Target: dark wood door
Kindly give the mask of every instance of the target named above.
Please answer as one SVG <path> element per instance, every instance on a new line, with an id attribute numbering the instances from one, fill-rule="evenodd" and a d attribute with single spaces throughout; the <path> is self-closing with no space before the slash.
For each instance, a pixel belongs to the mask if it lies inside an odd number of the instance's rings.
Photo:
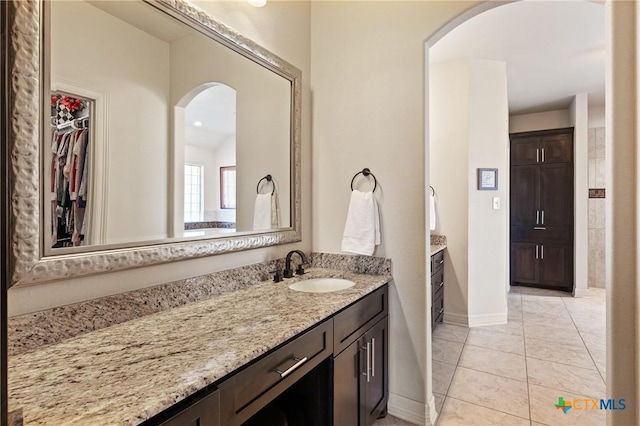
<path id="1" fill-rule="evenodd" d="M 547 164 L 540 166 L 540 225 L 547 227 L 573 227 L 573 210 L 574 206 L 573 195 L 574 190 L 573 185 L 573 171 L 571 164 L 561 163 L 555 164 Z"/>
<path id="2" fill-rule="evenodd" d="M 511 263 L 510 268 L 511 282 L 537 284 L 540 280 L 539 249 L 540 244 L 525 242 L 512 242 L 510 252 Z"/>
<path id="3" fill-rule="evenodd" d="M 541 147 L 544 151 L 541 154 L 541 161 L 547 164 L 560 163 L 571 163 L 573 155 L 573 146 L 572 139 L 573 129 L 571 129 L 571 133 L 564 133 L 553 135 L 549 135 L 542 137 L 542 142 Z"/>
<path id="4" fill-rule="evenodd" d="M 540 168 L 536 165 L 518 166 L 511 168 L 510 197 L 510 208 L 511 226 L 537 226 L 539 219 L 539 207 L 540 187 L 539 183 L 540 177 Z"/>
<path id="5" fill-rule="evenodd" d="M 369 346 L 370 355 L 369 366 L 369 376 L 363 376 L 365 389 L 365 399 L 364 410 L 365 426 L 372 426 L 382 411 L 386 409 L 387 399 L 388 377 L 388 362 L 387 358 L 388 336 L 388 320 L 386 317 L 365 333 L 365 340 Z"/>
<path id="6" fill-rule="evenodd" d="M 540 136 L 532 136 L 530 137 L 526 137 L 518 138 L 518 142 L 511 145 L 511 165 L 524 165 L 535 164 L 540 161 Z"/>
<path id="7" fill-rule="evenodd" d="M 333 370 L 334 384 L 333 401 L 334 405 L 333 412 L 333 425 L 360 425 L 361 402 L 360 391 L 363 352 L 361 349 L 365 342 L 364 336 L 351 344 L 333 360 Z"/>
<path id="8" fill-rule="evenodd" d="M 540 246 L 540 284 L 557 287 L 567 290 L 571 290 L 573 279 L 572 281 L 573 272 L 572 268 L 573 262 L 573 253 L 572 246 L 565 244 L 545 244 Z"/>

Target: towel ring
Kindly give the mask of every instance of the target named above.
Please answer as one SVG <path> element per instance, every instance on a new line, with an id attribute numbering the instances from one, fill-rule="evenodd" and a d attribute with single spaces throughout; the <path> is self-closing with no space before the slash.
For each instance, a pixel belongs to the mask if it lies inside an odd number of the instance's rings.
<path id="1" fill-rule="evenodd" d="M 259 190 L 260 188 L 260 183 L 264 180 L 271 183 L 273 187 L 271 195 L 274 195 L 275 191 L 275 184 L 271 175 L 269 174 L 267 174 L 267 175 L 259 180 L 257 185 L 256 190 L 257 194 L 261 193 L 260 192 Z"/>
<path id="2" fill-rule="evenodd" d="M 374 193 L 377 187 L 377 179 L 376 179 L 374 174 L 372 173 L 371 172 L 369 168 L 364 168 L 363 170 L 355 174 L 352 179 L 351 184 L 351 189 L 353 192 L 353 184 L 356 177 L 360 174 L 361 174 L 366 177 L 371 176 L 373 177 L 374 181 L 374 187 L 372 191 Z"/>
<path id="3" fill-rule="evenodd" d="M 432 192 L 432 195 L 435 196 L 436 196 L 436 193 L 433 187 L 431 185 L 429 186 Z"/>

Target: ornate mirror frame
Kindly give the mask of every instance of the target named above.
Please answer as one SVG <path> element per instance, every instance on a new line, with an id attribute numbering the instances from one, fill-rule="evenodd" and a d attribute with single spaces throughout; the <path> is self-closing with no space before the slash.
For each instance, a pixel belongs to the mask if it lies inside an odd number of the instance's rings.
<path id="1" fill-rule="evenodd" d="M 44 50 L 45 6 L 39 0 L 12 0 L 9 6 L 9 31 L 10 41 L 7 54 L 7 63 L 9 83 L 8 93 L 9 155 L 7 159 L 9 206 L 7 214 L 9 227 L 8 287 L 32 284 L 126 269 L 301 241 L 301 71 L 184 0 L 143 0 L 253 61 L 291 81 L 291 159 L 292 227 L 281 230 L 199 240 L 172 242 L 161 241 L 156 244 L 53 256 L 44 256 L 42 224 L 41 219 L 42 214 L 41 137 L 45 131 L 45 122 L 42 118 L 45 104 L 43 94 L 46 87 L 46 54 Z"/>

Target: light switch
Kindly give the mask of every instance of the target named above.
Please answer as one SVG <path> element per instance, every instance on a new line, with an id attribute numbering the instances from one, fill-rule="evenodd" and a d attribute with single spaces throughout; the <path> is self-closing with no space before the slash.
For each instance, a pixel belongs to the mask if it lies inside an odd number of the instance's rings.
<path id="1" fill-rule="evenodd" d="M 493 197 L 493 209 L 497 210 L 500 209 L 500 198 L 498 197 Z"/>

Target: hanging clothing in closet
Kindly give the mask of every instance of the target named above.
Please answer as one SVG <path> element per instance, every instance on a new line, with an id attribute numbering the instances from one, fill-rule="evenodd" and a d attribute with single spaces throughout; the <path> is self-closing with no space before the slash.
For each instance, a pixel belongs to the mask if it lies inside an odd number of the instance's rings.
<path id="1" fill-rule="evenodd" d="M 51 231 L 53 248 L 86 245 L 85 236 L 87 232 L 87 212 L 89 168 L 90 135 L 88 113 L 88 102 L 82 99 L 59 95 L 52 95 L 52 123 L 50 179 L 51 207 L 52 226 Z M 85 117 L 78 114 L 86 111 Z"/>

